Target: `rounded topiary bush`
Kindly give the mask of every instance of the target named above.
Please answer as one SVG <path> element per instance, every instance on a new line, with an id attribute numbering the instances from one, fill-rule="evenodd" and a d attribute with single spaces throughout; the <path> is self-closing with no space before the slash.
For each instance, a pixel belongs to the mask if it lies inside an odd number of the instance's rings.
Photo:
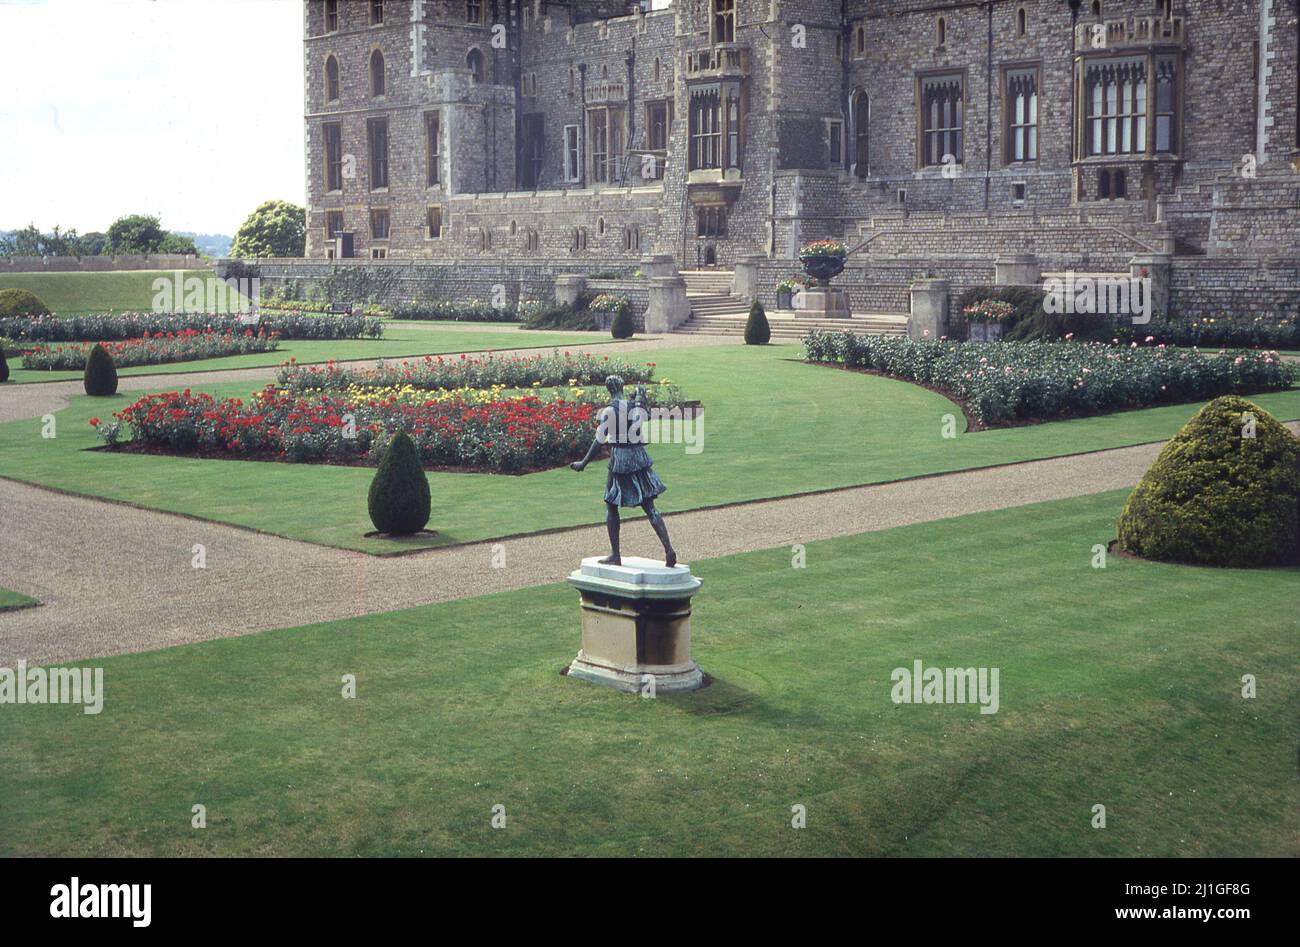
<path id="1" fill-rule="evenodd" d="M 49 315 L 50 311 L 43 301 L 33 293 L 24 289 L 11 288 L 0 290 L 0 317 L 36 316 Z"/>
<path id="2" fill-rule="evenodd" d="M 624 307 L 619 310 L 612 321 L 611 328 L 612 337 L 618 339 L 625 339 L 630 338 L 634 335 L 635 325 L 630 307 Z"/>
<path id="3" fill-rule="evenodd" d="M 10 376 L 10 370 L 2 347 L 0 347 L 0 383 L 4 383 L 8 381 Z"/>
<path id="4" fill-rule="evenodd" d="M 1300 553 L 1300 441 L 1266 411 L 1244 398 L 1226 395 L 1207 403 L 1165 447 L 1128 500 L 1118 523 L 1120 546 L 1127 551 L 1150 559 L 1230 567 L 1257 566 L 1294 561 Z"/>
<path id="5" fill-rule="evenodd" d="M 430 488 L 415 445 L 406 432 L 399 432 L 393 439 L 385 452 L 369 489 L 368 500 L 369 515 L 376 529 L 381 533 L 392 535 L 411 535 L 424 528 L 430 517 Z"/>
<path id="6" fill-rule="evenodd" d="M 763 307 L 759 301 L 755 300 L 751 307 L 744 331 L 744 339 L 746 344 L 757 345 L 766 344 L 770 341 L 771 335 L 770 326 Z"/>
<path id="7" fill-rule="evenodd" d="M 118 376 L 112 357 L 103 345 L 94 345 L 88 355 L 84 375 L 84 387 L 87 394 L 93 396 L 110 396 L 116 394 L 118 387 Z"/>

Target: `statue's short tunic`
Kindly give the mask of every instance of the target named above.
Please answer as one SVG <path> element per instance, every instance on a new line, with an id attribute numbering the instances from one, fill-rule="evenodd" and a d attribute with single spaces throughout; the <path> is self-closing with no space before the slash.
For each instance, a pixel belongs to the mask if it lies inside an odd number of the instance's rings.
<path id="1" fill-rule="evenodd" d="M 644 446 L 644 426 L 649 419 L 643 407 L 620 399 L 603 409 L 599 416 L 598 440 L 609 446 L 611 455 L 604 501 L 623 507 L 638 507 L 667 491 L 666 487 L 653 470 L 652 461 Z"/>

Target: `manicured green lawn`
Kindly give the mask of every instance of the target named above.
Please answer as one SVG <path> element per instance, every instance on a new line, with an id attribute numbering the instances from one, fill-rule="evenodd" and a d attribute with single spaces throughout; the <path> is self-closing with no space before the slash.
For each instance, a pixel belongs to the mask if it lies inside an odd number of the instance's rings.
<path id="1" fill-rule="evenodd" d="M 0 275 L 0 289 L 13 288 L 26 289 L 38 295 L 53 312 L 64 315 L 118 311 L 150 311 L 155 294 L 152 283 L 161 276 L 171 280 L 176 271 L 143 271 L 126 271 L 53 273 L 17 273 Z M 194 275 L 206 278 L 212 275 L 212 270 L 181 270 L 185 277 Z"/>
<path id="2" fill-rule="evenodd" d="M 804 364 L 796 346 L 754 347 L 739 345 L 637 354 L 657 364 L 657 376 L 681 384 L 686 397 L 704 401 L 703 451 L 688 455 L 683 444 L 651 444 L 650 451 L 668 489 L 659 506 L 666 512 L 1138 444 L 1170 438 L 1200 406 L 1173 406 L 1063 422 L 942 437 L 944 415 L 954 415 L 958 431 L 964 428 L 961 412 L 943 397 L 905 382 Z M 85 452 L 101 442 L 86 422 L 91 417 L 106 418 L 137 397 L 135 392 L 109 399 L 79 398 L 58 416 L 58 438 L 42 439 L 39 419 L 0 424 L 0 474 L 17 479 L 249 527 L 294 538 L 372 552 L 388 552 L 420 544 L 445 545 L 603 521 L 604 462 L 579 476 L 566 468 L 524 476 L 431 473 L 433 539 L 403 543 L 362 537 L 372 529 L 365 502 L 372 469 Z M 1254 399 L 1283 420 L 1300 418 L 1300 388 Z M 247 397 L 253 385 L 234 382 L 204 386 L 214 394 Z"/>
<path id="3" fill-rule="evenodd" d="M 29 597 L 4 588 L 0 588 L 0 612 L 12 609 L 26 607 L 37 603 L 35 599 Z"/>
<path id="4" fill-rule="evenodd" d="M 693 618 L 693 654 L 715 683 L 703 691 L 648 700 L 559 676 L 578 647 L 576 595 L 564 584 L 95 662 L 104 668 L 105 704 L 98 717 L 67 706 L 8 708 L 0 717 L 0 851 L 12 855 L 669 855 L 1294 856 L 1300 853 L 1300 787 L 1294 773 L 1300 682 L 1296 663 L 1298 570 L 1200 570 L 1111 557 L 1105 569 L 1091 568 L 1091 546 L 1110 539 L 1125 494 L 1118 492 L 808 544 L 806 569 L 794 569 L 785 547 L 692 565 L 705 581 Z M 999 711 L 985 716 L 974 704 L 893 704 L 891 670 L 917 661 L 928 667 L 998 668 Z M 357 699 L 341 698 L 342 675 L 356 675 Z M 189 827 L 195 804 L 207 807 L 207 829 Z M 1258 678 L 1258 698 L 1240 696 L 1246 672 Z M 790 827 L 795 804 L 807 809 L 807 829 Z M 1106 806 L 1107 828 L 1091 828 L 1094 805 Z M 489 827 L 495 805 L 505 806 L 506 828 Z"/>
<path id="5" fill-rule="evenodd" d="M 407 329 L 388 326 L 382 339 L 374 340 L 286 340 L 274 352 L 121 369 L 119 374 L 123 376 L 213 371 L 278 365 L 292 358 L 304 363 L 375 358 L 394 358 L 453 352 L 565 346 L 588 346 L 596 342 L 611 343 L 616 342 L 604 334 L 592 338 L 581 333 L 549 332 L 526 332 L 518 328 L 505 332 L 482 331 L 471 328 L 446 328 L 441 330 Z M 11 359 L 11 382 L 28 383 L 81 379 L 82 372 L 29 370 L 21 368 L 21 357 Z"/>

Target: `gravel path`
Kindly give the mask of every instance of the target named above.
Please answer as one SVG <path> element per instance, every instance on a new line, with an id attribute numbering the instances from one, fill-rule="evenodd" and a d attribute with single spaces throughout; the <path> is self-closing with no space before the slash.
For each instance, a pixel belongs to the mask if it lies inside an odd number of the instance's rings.
<path id="1" fill-rule="evenodd" d="M 0 508 L 22 512 L 7 519 L 0 558 L 3 586 L 41 599 L 40 608 L 0 613 L 0 667 L 20 659 L 44 663 L 138 651 L 403 608 L 563 580 L 583 556 L 605 551 L 604 527 L 586 527 L 505 541 L 505 568 L 492 568 L 494 543 L 486 542 L 386 559 L 321 547 L 164 513 L 145 511 L 0 480 Z M 672 539 L 686 562 L 1127 487 L 1136 483 L 1161 449 L 1158 443 L 1094 453 L 667 516 Z M 647 524 L 638 520 L 624 526 L 625 553 L 657 555 L 657 546 Z M 206 569 L 192 567 L 194 544 L 206 547 Z M 1111 536 L 1079 537 L 1084 552 Z"/>

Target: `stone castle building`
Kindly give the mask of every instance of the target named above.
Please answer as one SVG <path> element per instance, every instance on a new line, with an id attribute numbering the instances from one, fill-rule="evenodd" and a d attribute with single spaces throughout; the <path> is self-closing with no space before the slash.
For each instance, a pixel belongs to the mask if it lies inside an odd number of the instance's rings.
<path id="1" fill-rule="evenodd" d="M 904 312 L 911 282 L 940 275 L 955 287 L 992 281 L 996 258 L 1032 251 L 1045 270 L 1124 271 L 1139 257 L 1164 267 L 1181 311 L 1201 313 L 1246 297 L 1257 309 L 1294 311 L 1300 251 L 1300 113 L 1297 108 L 1300 0 L 363 0 L 307 0 L 304 4 L 308 258 L 448 264 L 521 273 L 518 294 L 529 295 L 526 276 L 611 270 L 631 274 L 646 257 L 669 258 L 681 270 L 740 267 L 751 294 L 769 299 L 774 281 L 797 270 L 797 247 L 821 236 L 843 240 L 855 250 L 844 278 L 858 310 Z"/>

